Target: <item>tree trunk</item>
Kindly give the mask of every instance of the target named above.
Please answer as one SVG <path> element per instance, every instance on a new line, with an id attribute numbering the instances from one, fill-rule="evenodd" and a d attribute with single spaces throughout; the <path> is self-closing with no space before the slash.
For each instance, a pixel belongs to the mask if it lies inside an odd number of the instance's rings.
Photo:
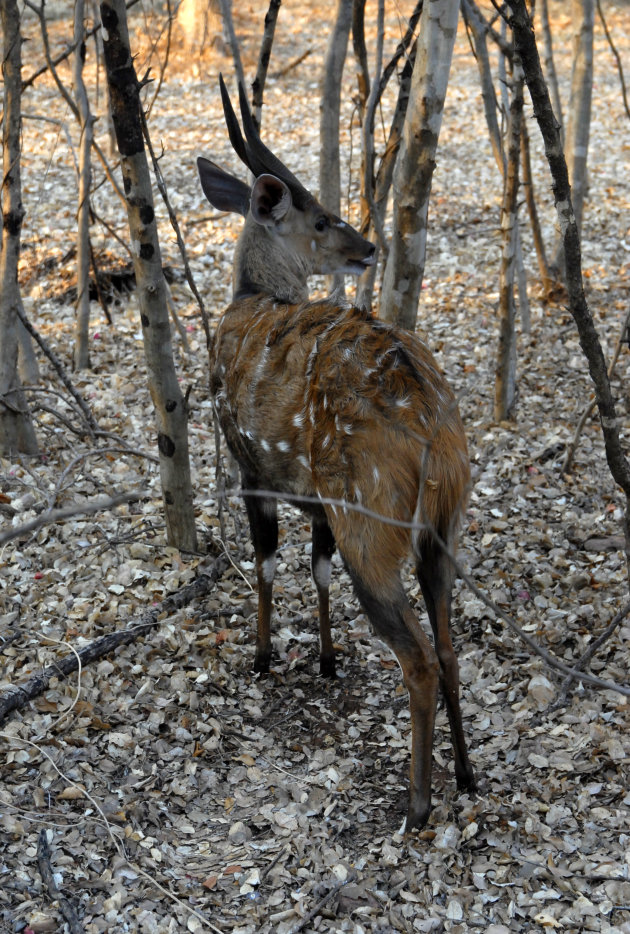
<path id="1" fill-rule="evenodd" d="M 81 131 L 79 161 L 79 184 L 77 222 L 77 290 L 74 363 L 76 370 L 90 367 L 89 346 L 90 299 L 89 294 L 90 252 L 89 225 L 90 221 L 91 153 L 94 119 L 90 112 L 89 102 L 83 78 L 83 66 L 86 53 L 84 19 L 84 0 L 75 0 L 74 23 L 74 40 L 75 46 L 73 75 L 75 93 Z"/>
<path id="2" fill-rule="evenodd" d="M 22 384 L 33 385 L 39 382 L 40 378 L 40 371 L 31 336 L 26 329 L 19 318 L 16 323 L 17 327 L 18 351 L 18 372 Z"/>
<path id="3" fill-rule="evenodd" d="M 241 83 L 245 90 L 245 79 L 238 41 L 235 30 L 232 13 L 232 0 L 220 0 L 220 5 L 224 31 L 227 36 L 232 53 L 237 83 Z"/>
<path id="4" fill-rule="evenodd" d="M 392 241 L 385 269 L 380 309 L 382 318 L 411 329 L 415 326 L 425 261 L 428 208 L 432 178 L 459 12 L 459 0 L 434 0 L 424 4 L 420 20 L 420 32 L 402 143 L 394 175 L 394 212 Z"/>
<path id="5" fill-rule="evenodd" d="M 543 37 L 544 47 L 544 62 L 545 74 L 548 86 L 550 88 L 555 116 L 559 124 L 559 130 L 562 142 L 564 142 L 564 123 L 558 82 L 553 55 L 553 45 L 548 13 L 548 0 L 541 0 L 540 5 L 541 29 Z"/>
<path id="6" fill-rule="evenodd" d="M 256 75 L 252 85 L 252 112 L 256 126 L 260 129 L 262 116 L 263 95 L 274 36 L 277 19 L 282 0 L 271 0 L 264 22 L 264 29 Z"/>
<path id="7" fill-rule="evenodd" d="M 341 213 L 340 151 L 339 134 L 341 85 L 352 18 L 352 0 L 339 0 L 335 23 L 329 38 L 324 64 L 321 88 L 320 109 L 320 155 L 319 178 L 319 200 L 326 209 L 337 215 Z M 327 278 L 329 288 L 343 288 L 344 275 L 339 274 Z"/>
<path id="8" fill-rule="evenodd" d="M 21 230 L 24 213 L 21 198 L 20 150 L 21 140 L 21 54 L 20 15 L 16 0 L 0 0 L 0 16 L 3 37 L 2 70 L 4 85 L 2 212 L 2 249 L 0 257 L 0 456 L 11 456 L 17 453 L 36 454 L 38 449 L 34 430 L 18 373 L 18 353 L 17 312 L 21 305 L 18 276 Z"/>
<path id="9" fill-rule="evenodd" d="M 164 278 L 152 197 L 151 183 L 141 126 L 139 86 L 131 57 L 124 0 L 103 0 L 100 8 L 105 37 L 104 51 L 112 114 L 121 161 L 124 190 L 126 194 L 131 241 L 134 246 L 134 265 L 150 391 L 156 414 L 161 479 L 168 543 L 185 551 L 197 550 L 187 436 L 187 414 L 174 366 Z"/>
<path id="10" fill-rule="evenodd" d="M 512 13 L 510 20 L 516 48 L 521 58 L 526 81 L 544 142 L 546 156 L 552 177 L 555 203 L 562 235 L 567 269 L 566 281 L 569 308 L 578 330 L 581 348 L 587 360 L 590 374 L 595 389 L 607 460 L 612 477 L 625 493 L 626 507 L 623 525 L 626 548 L 626 559 L 630 567 L 630 465 L 621 444 L 618 421 L 602 348 L 584 292 L 583 285 L 579 231 L 572 204 L 568 172 L 558 125 L 552 109 L 548 90 L 544 80 L 531 21 L 523 0 L 507 0 L 507 4 Z"/>
<path id="11" fill-rule="evenodd" d="M 353 47 L 356 63 L 357 91 L 358 95 L 357 104 L 359 121 L 362 127 L 365 119 L 365 110 L 370 90 L 370 83 L 369 68 L 365 38 L 365 10 L 366 0 L 354 0 L 352 12 L 352 35 Z M 369 203 L 363 182 L 365 178 L 365 154 L 362 149 L 361 155 L 360 216 L 360 226 L 362 231 L 368 227 L 370 213 Z"/>
<path id="12" fill-rule="evenodd" d="M 523 109 L 523 72 L 516 53 L 513 62 L 512 88 L 507 135 L 507 155 L 505 169 L 501 223 L 502 237 L 502 253 L 499 284 L 499 341 L 495 381 L 494 417 L 497 422 L 513 418 L 516 399 L 516 343 L 514 286 L 515 258 L 518 230 L 518 201 L 521 126 Z"/>
<path id="13" fill-rule="evenodd" d="M 399 92 L 387 142 L 375 180 L 372 208 L 370 212 L 369 223 L 366 235 L 367 239 L 376 243 L 376 257 L 378 261 L 381 244 L 382 235 L 389 195 L 402 138 L 402 134 L 409 98 L 411 82 L 417 47 L 414 43 L 405 61 L 400 77 Z M 377 271 L 376 262 L 360 276 L 357 288 L 356 302 L 359 307 L 371 310 Z"/>
<path id="14" fill-rule="evenodd" d="M 578 229 L 581 233 L 585 191 L 587 184 L 587 160 L 590 130 L 593 72 L 593 39 L 595 4 L 594 0 L 572 0 L 572 14 L 574 33 L 572 75 L 568 118 L 566 131 L 565 152 L 571 187 L 573 208 Z M 560 269 L 564 269 L 564 261 L 561 236 L 557 236 L 555 263 Z"/>

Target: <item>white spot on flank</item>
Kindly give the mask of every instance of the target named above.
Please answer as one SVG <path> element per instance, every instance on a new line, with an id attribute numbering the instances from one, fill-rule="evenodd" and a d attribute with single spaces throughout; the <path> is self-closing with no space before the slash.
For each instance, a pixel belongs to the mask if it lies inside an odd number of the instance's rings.
<path id="1" fill-rule="evenodd" d="M 380 480 L 380 473 L 377 467 L 375 465 L 373 468 L 373 476 L 375 484 L 378 484 Z"/>
<path id="2" fill-rule="evenodd" d="M 274 555 L 263 560 L 261 567 L 261 573 L 264 581 L 267 583 L 273 582 L 275 574 L 277 560 L 275 555 Z"/>
<path id="3" fill-rule="evenodd" d="M 295 427 L 300 427 L 303 425 L 305 416 L 304 412 L 297 412 L 293 417 L 292 422 Z"/>
<path id="4" fill-rule="evenodd" d="M 297 459 L 300 464 L 307 470 L 310 470 L 310 464 L 308 460 L 305 455 L 301 454 L 302 455 L 299 455 Z"/>
<path id="5" fill-rule="evenodd" d="M 277 449 L 282 452 L 288 452 L 290 449 L 288 442 L 284 441 L 281 441 L 276 444 Z"/>
<path id="6" fill-rule="evenodd" d="M 265 439 L 261 439 L 260 443 L 262 448 L 265 452 L 269 452 L 270 450 L 270 445 Z"/>

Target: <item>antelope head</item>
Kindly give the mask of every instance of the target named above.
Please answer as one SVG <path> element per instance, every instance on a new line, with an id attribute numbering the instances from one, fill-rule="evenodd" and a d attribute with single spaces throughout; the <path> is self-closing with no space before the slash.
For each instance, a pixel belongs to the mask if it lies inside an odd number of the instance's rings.
<path id="1" fill-rule="evenodd" d="M 236 153 L 253 174 L 255 181 L 251 187 L 223 170 L 207 159 L 199 157 L 197 163 L 202 189 L 213 207 L 242 214 L 246 222 L 237 247 L 234 268 L 234 298 L 263 293 L 291 303 L 308 298 L 307 279 L 312 274 L 360 274 L 375 261 L 375 247 L 351 226 L 324 208 L 279 159 L 262 143 L 250 112 L 243 88 L 239 85 L 239 96 L 244 135 L 239 124 L 222 77 L 220 83 L 224 112 L 230 140 Z"/>

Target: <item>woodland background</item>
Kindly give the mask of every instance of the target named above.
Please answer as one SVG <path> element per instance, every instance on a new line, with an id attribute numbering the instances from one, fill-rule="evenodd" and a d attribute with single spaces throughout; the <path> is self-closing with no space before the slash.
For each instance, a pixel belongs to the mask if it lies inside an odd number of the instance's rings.
<path id="1" fill-rule="evenodd" d="M 1 696 L 105 634 L 157 618 L 159 625 L 67 678 L 54 676 L 42 694 L 3 719 L 0 762 L 0 931 L 287 932 L 489 931 L 630 931 L 628 695 L 577 681 L 563 697 L 561 676 L 521 639 L 504 617 L 570 667 L 627 606 L 627 570 L 620 524 L 625 504 L 606 467 L 598 417 L 586 419 L 570 474 L 561 465 L 593 390 L 562 291 L 549 302 L 541 289 L 525 212 L 521 220 L 532 329 L 518 334 L 518 396 L 514 420 L 497 422 L 493 414 L 502 184 L 488 141 L 476 64 L 460 20 L 432 187 L 427 258 L 417 324 L 458 394 L 473 463 L 473 487 L 458 556 L 468 581 L 457 584 L 454 617 L 466 727 L 480 795 L 456 795 L 445 714 L 438 713 L 433 813 L 424 832 L 404 839 L 396 832 L 404 815 L 408 761 L 408 707 L 398 668 L 369 630 L 339 565 L 330 592 L 341 673 L 333 684 L 318 677 L 315 596 L 309 581 L 308 526 L 289 506 L 282 511 L 272 674 L 264 681 L 253 674 L 254 570 L 244 512 L 235 489 L 224 501 L 219 494 L 203 329 L 164 206 L 156 192 L 162 252 L 181 329 L 173 331 L 177 372 L 190 409 L 189 436 L 199 554 L 186 556 L 166 543 L 153 423 L 123 207 L 95 168 L 91 236 L 112 323 L 95 299 L 91 304 L 90 369 L 72 370 L 76 289 L 76 124 L 47 72 L 24 93 L 22 143 L 23 226 L 20 283 L 26 315 L 62 363 L 98 426 L 93 433 L 46 355 L 39 355 L 40 380 L 26 387 L 41 454 L 0 460 L 2 530 L 45 518 L 48 511 L 134 492 L 131 503 L 38 526 L 0 545 Z M 218 73 L 232 74 L 232 54 L 221 40 L 192 55 L 178 24 L 167 38 L 164 9 L 140 4 L 128 12 L 137 74 L 168 59 L 148 124 L 199 290 L 214 324 L 230 297 L 231 256 L 241 220 L 216 215 L 202 197 L 193 161 L 200 152 L 244 178 L 227 138 L 218 91 Z M 596 19 L 589 183 L 582 237 L 585 289 L 608 360 L 628 314 L 630 281 L 630 136 L 615 59 Z M 262 137 L 312 191 L 318 188 L 319 88 L 331 17 L 325 3 L 286 0 L 279 13 L 263 107 Z M 343 216 L 357 223 L 359 135 L 355 114 L 356 81 L 349 51 L 341 98 Z M 591 673 L 627 691 L 630 627 L 623 618 L 589 664 Z M 255 71 L 266 5 L 238 3 L 232 11 L 245 71 Z M 524 95 L 544 237 L 552 243 L 557 222 L 540 137 Z M 549 4 L 561 94 L 566 103 L 571 67 L 571 17 L 568 3 Z M 208 594 L 171 611 L 163 601 L 213 567 L 226 550 L 230 562 Z M 630 7 L 605 2 L 605 19 L 627 73 L 630 62 Z M 103 147 L 107 145 L 105 84 L 89 43 L 85 75 Z M 61 2 L 46 9 L 53 54 L 66 48 L 72 36 L 72 9 Z M 44 62 L 39 23 L 23 8 L 24 71 L 27 76 Z M 628 434 L 628 347 L 623 345 L 612 381 L 623 433 Z M 410 11 L 387 5 L 385 58 L 392 54 Z M 78 929 L 62 917 L 64 898 L 74 908 Z M 367 5 L 368 36 L 374 41 L 375 6 Z M 421 614 L 423 601 L 410 575 L 409 590 Z"/>

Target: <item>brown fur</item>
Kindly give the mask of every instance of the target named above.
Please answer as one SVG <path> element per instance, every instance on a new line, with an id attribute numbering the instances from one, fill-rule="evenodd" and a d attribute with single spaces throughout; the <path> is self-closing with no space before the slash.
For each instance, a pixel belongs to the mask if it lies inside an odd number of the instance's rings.
<path id="1" fill-rule="evenodd" d="M 386 577 L 413 549 L 418 554 L 418 540 L 433 530 L 451 546 L 466 500 L 470 477 L 465 437 L 455 399 L 427 347 L 412 333 L 385 325 L 351 306 L 344 307 L 328 300 L 300 305 L 281 305 L 268 298 L 254 297 L 232 304 L 226 311 L 217 332 L 211 359 L 212 387 L 225 436 L 238 446 L 237 458 L 250 462 L 262 488 L 290 495 L 341 500 L 361 506 L 384 517 L 425 524 L 429 529 L 412 537 L 409 529 L 397 528 L 348 508 L 324 504 L 326 516 L 344 556 L 360 570 L 371 588 L 386 587 Z M 378 563 L 365 563 L 364 554 L 382 556 Z"/>

